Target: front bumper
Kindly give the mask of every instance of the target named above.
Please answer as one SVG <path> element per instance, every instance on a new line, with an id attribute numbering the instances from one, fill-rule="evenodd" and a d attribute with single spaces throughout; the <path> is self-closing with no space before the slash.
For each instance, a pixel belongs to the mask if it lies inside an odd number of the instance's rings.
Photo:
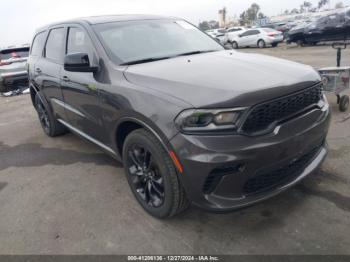
<path id="1" fill-rule="evenodd" d="M 26 71 L 21 71 L 19 72 L 9 73 L 5 73 L 1 74 L 0 79 L 0 92 L 4 93 L 26 87 L 28 87 L 28 75 Z"/>
<path id="2" fill-rule="evenodd" d="M 261 136 L 251 137 L 240 135 L 212 136 L 192 136 L 179 133 L 171 141 L 179 159 L 185 171 L 180 176 L 188 197 L 194 204 L 208 210 L 219 211 L 234 210 L 263 200 L 273 196 L 289 188 L 311 173 L 320 165 L 327 155 L 325 140 L 328 132 L 331 117 L 328 103 L 321 109 L 315 109 L 303 115 L 284 123 L 277 127 L 273 133 Z"/>

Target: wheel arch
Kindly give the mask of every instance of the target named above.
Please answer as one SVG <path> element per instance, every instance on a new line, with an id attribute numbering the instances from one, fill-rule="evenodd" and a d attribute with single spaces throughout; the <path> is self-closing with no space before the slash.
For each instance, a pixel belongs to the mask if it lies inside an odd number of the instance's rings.
<path id="1" fill-rule="evenodd" d="M 167 152 L 173 151 L 168 139 L 164 133 L 154 124 L 149 121 L 142 119 L 138 117 L 134 117 L 127 116 L 129 117 L 124 117 L 119 120 L 116 127 L 114 134 L 115 140 L 115 147 L 119 156 L 122 160 L 122 155 L 123 147 L 125 140 L 128 135 L 135 130 L 142 128 L 152 133 L 159 141 Z"/>

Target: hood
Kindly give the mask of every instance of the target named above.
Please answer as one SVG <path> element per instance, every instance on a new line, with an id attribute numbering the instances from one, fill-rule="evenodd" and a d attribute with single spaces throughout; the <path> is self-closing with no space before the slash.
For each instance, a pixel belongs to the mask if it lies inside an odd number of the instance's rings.
<path id="1" fill-rule="evenodd" d="M 234 51 L 220 51 L 216 52 L 180 57 L 148 63 L 129 66 L 124 73 L 127 80 L 137 85 L 153 89 L 157 91 L 184 101 L 192 105 L 197 108 L 219 108 L 228 107 L 249 106 L 274 98 L 295 92 L 319 82 L 320 78 L 319 74 L 309 66 L 299 64 L 294 62 L 257 54 L 247 54 Z"/>

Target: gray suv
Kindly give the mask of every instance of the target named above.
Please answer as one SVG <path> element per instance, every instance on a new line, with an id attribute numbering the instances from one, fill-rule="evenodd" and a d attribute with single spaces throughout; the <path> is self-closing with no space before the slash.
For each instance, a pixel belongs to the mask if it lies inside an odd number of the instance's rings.
<path id="1" fill-rule="evenodd" d="M 192 25 L 181 19 L 156 16 L 136 15 L 123 15 L 83 18 L 50 25 L 37 30 L 33 41 L 29 59 L 29 75 L 31 98 L 36 109 L 44 132 L 51 137 L 63 134 L 69 130 L 90 141 L 124 164 L 126 176 L 132 191 L 140 205 L 150 214 L 160 218 L 171 217 L 185 209 L 190 203 L 211 211 L 228 211 L 247 206 L 275 195 L 292 186 L 314 171 L 327 156 L 326 139 L 330 121 L 330 109 L 323 92 L 319 74 L 311 67 L 284 60 L 256 54 L 246 54 L 226 50 L 214 40 Z"/>
<path id="2" fill-rule="evenodd" d="M 27 68 L 26 66 L 29 53 L 29 46 L 24 46 L 20 47 L 13 47 L 5 48 L 0 50 L 0 93 L 3 93 L 19 89 L 23 89 L 28 88 L 28 81 Z"/>

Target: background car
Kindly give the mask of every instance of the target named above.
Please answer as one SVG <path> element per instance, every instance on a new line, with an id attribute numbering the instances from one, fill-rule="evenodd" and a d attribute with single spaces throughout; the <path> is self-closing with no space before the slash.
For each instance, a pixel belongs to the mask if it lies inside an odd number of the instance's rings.
<path id="1" fill-rule="evenodd" d="M 346 10 L 348 11 L 340 12 L 335 14 L 331 14 L 320 18 L 312 22 L 308 23 L 304 23 L 291 29 L 289 32 L 287 42 L 290 43 L 294 42 L 300 45 L 311 44 L 315 45 L 319 42 L 345 40 L 350 39 L 350 10 Z"/>
<path id="2" fill-rule="evenodd" d="M 244 33 L 247 29 L 244 27 L 233 27 L 228 29 L 226 34 L 227 42 L 232 43 L 235 38 L 240 34 Z"/>
<path id="3" fill-rule="evenodd" d="M 253 29 L 250 29 L 241 34 L 238 35 L 231 40 L 232 48 L 236 49 L 240 47 L 255 47 L 264 48 L 269 45 L 273 46 L 271 47 L 276 47 L 279 43 L 283 42 L 283 34 L 280 32 L 276 30 L 268 28 L 257 28 Z"/>
<path id="4" fill-rule="evenodd" d="M 29 53 L 29 45 L 24 47 L 13 47 L 0 50 L 0 92 L 3 93 L 23 88 L 28 88 L 28 78 L 26 65 Z"/>

